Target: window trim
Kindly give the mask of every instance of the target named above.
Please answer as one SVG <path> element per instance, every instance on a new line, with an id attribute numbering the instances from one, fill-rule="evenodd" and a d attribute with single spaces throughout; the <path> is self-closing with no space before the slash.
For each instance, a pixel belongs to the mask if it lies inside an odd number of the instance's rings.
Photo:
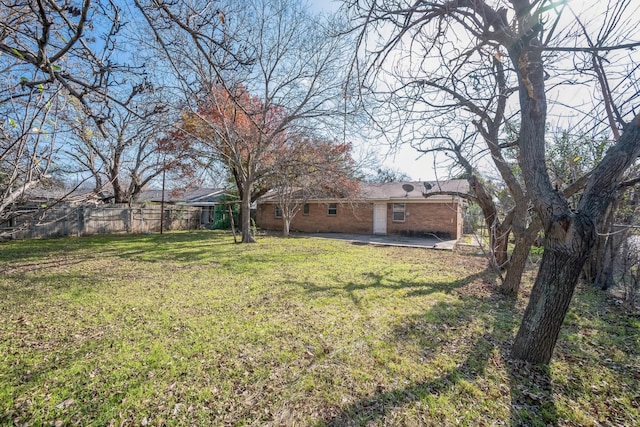
<path id="1" fill-rule="evenodd" d="M 406 218 L 406 204 L 404 203 L 392 203 L 392 222 L 405 222 Z M 402 214 L 402 219 L 398 219 L 396 218 L 396 214 Z M 401 208 L 399 207 L 402 206 Z"/>
<path id="2" fill-rule="evenodd" d="M 281 219 L 282 217 L 282 210 L 279 205 L 274 205 L 274 217 L 278 219 Z"/>
<path id="3" fill-rule="evenodd" d="M 327 206 L 327 216 L 337 216 L 337 203 L 328 203 Z M 333 210 L 333 214 L 332 212 Z"/>

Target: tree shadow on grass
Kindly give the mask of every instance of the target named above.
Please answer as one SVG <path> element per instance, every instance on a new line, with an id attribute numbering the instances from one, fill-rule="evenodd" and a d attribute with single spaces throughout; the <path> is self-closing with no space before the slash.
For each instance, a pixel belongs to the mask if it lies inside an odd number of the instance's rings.
<path id="1" fill-rule="evenodd" d="M 8 263 L 5 265 L 0 266 L 0 275 L 10 275 L 17 272 L 22 273 L 32 272 L 44 270 L 48 270 L 55 268 L 68 267 L 79 264 L 85 260 L 81 258 L 70 258 L 68 257 L 63 259 L 41 260 L 30 262 L 26 262 L 18 264 L 14 263 Z"/>
<path id="2" fill-rule="evenodd" d="M 364 276 L 364 283 L 356 283 L 352 281 L 343 284 L 343 288 L 348 292 L 354 292 L 360 290 L 365 290 L 374 288 L 399 290 L 408 289 L 412 290 L 405 296 L 409 297 L 427 295 L 437 292 L 451 293 L 453 291 L 468 285 L 478 279 L 487 277 L 492 273 L 488 270 L 484 270 L 459 279 L 453 280 L 435 281 L 431 282 L 418 280 L 414 281 L 409 281 L 402 279 L 398 280 L 392 279 L 384 274 L 376 273 L 366 273 Z M 335 278 L 335 283 L 340 283 L 339 279 Z"/>
<path id="3" fill-rule="evenodd" d="M 492 316 L 478 313 L 478 305 L 482 303 L 478 296 L 462 296 L 460 304 L 441 302 L 422 315 L 408 318 L 394 330 L 394 339 L 399 345 L 404 340 L 418 340 L 423 349 L 422 354 L 426 363 L 436 358 L 438 354 L 448 351 L 451 343 L 433 341 L 430 337 L 437 334 L 437 330 L 462 329 L 477 315 L 481 315 L 483 321 L 487 321 L 481 335 L 475 337 L 471 336 L 452 346 L 470 350 L 464 360 L 452 369 L 429 381 L 415 382 L 403 387 L 390 390 L 378 389 L 374 394 L 362 397 L 345 408 L 341 408 L 321 420 L 324 426 L 357 426 L 380 425 L 398 408 L 417 402 L 424 402 L 425 418 L 436 417 L 428 422 L 433 425 L 450 425 L 459 424 L 455 419 L 443 419 L 443 414 L 432 414 L 428 405 L 434 405 L 439 395 L 446 393 L 457 393 L 456 387 L 462 382 L 497 381 L 485 375 L 489 362 L 503 368 L 507 375 L 510 403 L 510 420 L 498 420 L 490 413 L 484 414 L 488 419 L 476 420 L 478 424 L 507 423 L 513 426 L 557 425 L 558 417 L 554 402 L 548 368 L 538 367 L 509 359 L 510 342 L 517 313 L 513 300 L 495 294 L 489 296 L 490 303 L 501 308 Z M 505 399 L 503 395 L 494 398 Z"/>
<path id="4" fill-rule="evenodd" d="M 39 262 L 46 258 L 63 256 L 72 257 L 86 256 L 88 254 L 97 256 L 106 255 L 116 255 L 125 258 L 145 254 L 153 255 L 158 253 L 157 258 L 161 259 L 163 253 L 172 252 L 167 248 L 181 247 L 196 248 L 206 243 L 206 247 L 202 249 L 210 255 L 210 244 L 235 246 L 230 234 L 219 233 L 206 231 L 197 231 L 195 232 L 188 232 L 157 234 L 129 234 L 97 235 L 78 237 L 69 237 L 33 240 L 23 240 L 0 246 L 0 266 L 3 262 L 12 263 L 17 261 L 26 263 L 32 260 Z"/>
<path id="5" fill-rule="evenodd" d="M 338 276 L 331 277 L 329 281 L 332 285 L 323 285 L 310 281 L 288 280 L 287 283 L 301 288 L 307 293 L 316 297 L 325 296 L 337 297 L 345 294 L 357 308 L 361 305 L 361 299 L 358 295 L 359 291 L 378 289 L 408 291 L 404 296 L 408 298 L 433 294 L 439 292 L 449 294 L 472 283 L 477 280 L 487 278 L 493 273 L 489 270 L 484 270 L 460 279 L 448 281 L 437 281 L 431 282 L 419 280 L 411 281 L 403 279 L 393 279 L 383 273 L 364 273 L 360 282 L 353 281 L 344 281 Z"/>
<path id="6" fill-rule="evenodd" d="M 335 284 L 323 286 L 318 284 L 307 281 L 303 282 L 293 280 L 289 282 L 300 287 L 308 293 L 313 294 L 329 293 L 334 294 L 346 292 L 352 300 L 359 300 L 355 295 L 356 292 L 374 289 L 401 290 L 408 290 L 405 297 L 411 297 L 427 295 L 439 292 L 446 293 L 451 293 L 460 288 L 464 287 L 477 280 L 489 277 L 492 273 L 488 270 L 484 270 L 459 279 L 447 281 L 433 281 L 433 282 L 417 280 L 394 279 L 382 273 L 364 273 L 360 282 L 352 281 L 345 281 L 338 277 L 331 277 L 329 282 Z"/>
<path id="7" fill-rule="evenodd" d="M 360 284 L 348 283 L 343 287 L 352 299 L 356 299 L 356 291 L 375 288 L 402 290 L 406 292 L 405 297 L 408 298 L 425 296 L 437 293 L 441 293 L 450 294 L 469 285 L 479 279 L 486 278 L 493 273 L 488 270 L 484 270 L 459 279 L 439 281 L 423 281 L 389 280 L 374 274 L 375 281 L 372 283 Z"/>

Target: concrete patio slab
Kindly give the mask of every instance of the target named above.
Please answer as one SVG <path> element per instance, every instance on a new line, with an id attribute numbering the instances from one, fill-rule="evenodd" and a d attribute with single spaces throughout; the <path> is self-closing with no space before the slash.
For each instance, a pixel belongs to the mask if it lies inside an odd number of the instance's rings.
<path id="1" fill-rule="evenodd" d="M 349 241 L 355 243 L 388 246 L 398 246 L 405 247 L 426 248 L 444 250 L 454 250 L 457 240 L 443 240 L 436 237 L 410 237 L 395 235 L 366 235 L 342 233 L 314 233 L 308 234 L 304 233 L 294 234 L 300 237 L 328 239 Z"/>

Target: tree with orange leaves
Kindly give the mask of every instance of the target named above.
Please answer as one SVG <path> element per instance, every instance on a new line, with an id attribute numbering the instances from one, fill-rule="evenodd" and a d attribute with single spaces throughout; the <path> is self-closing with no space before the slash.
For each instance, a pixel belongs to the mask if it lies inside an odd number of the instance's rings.
<path id="1" fill-rule="evenodd" d="M 242 243 L 254 242 L 254 238 L 250 232 L 250 205 L 253 200 L 266 190 L 255 187 L 257 183 L 264 180 L 272 173 L 280 152 L 285 148 L 286 134 L 283 107 L 267 106 L 258 98 L 251 95 L 245 86 L 241 85 L 228 89 L 216 84 L 203 98 L 196 109 L 184 113 L 173 138 L 180 140 L 190 140 L 200 147 L 196 152 L 209 156 L 223 163 L 233 177 L 241 200 Z"/>

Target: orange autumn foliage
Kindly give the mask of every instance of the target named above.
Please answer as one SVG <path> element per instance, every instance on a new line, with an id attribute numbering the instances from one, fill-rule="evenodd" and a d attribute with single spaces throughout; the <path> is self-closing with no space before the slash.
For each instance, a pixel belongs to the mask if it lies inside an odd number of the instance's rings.
<path id="1" fill-rule="evenodd" d="M 240 173 L 245 176 L 260 176 L 263 170 L 270 167 L 278 150 L 282 148 L 286 138 L 283 123 L 285 117 L 284 108 L 271 106 L 266 107 L 260 98 L 251 95 L 242 84 L 228 90 L 221 86 L 214 86 L 209 93 L 200 103 L 196 110 L 183 113 L 179 131 L 173 137 L 179 139 L 196 139 L 212 150 L 213 154 L 230 167 L 233 173 Z"/>

